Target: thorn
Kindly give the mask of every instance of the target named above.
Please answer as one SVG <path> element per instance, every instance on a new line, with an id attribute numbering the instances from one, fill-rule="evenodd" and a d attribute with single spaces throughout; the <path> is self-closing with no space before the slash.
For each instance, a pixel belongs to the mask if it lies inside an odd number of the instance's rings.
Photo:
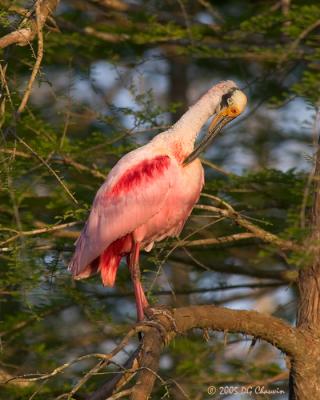
<path id="1" fill-rule="evenodd" d="M 210 339 L 209 330 L 208 328 L 204 328 L 203 331 L 203 337 L 206 342 L 209 342 Z"/>

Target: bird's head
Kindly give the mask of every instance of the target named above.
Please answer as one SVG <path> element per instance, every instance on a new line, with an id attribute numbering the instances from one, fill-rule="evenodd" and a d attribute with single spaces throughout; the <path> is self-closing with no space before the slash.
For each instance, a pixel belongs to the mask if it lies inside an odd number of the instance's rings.
<path id="1" fill-rule="evenodd" d="M 228 121 L 233 119 L 240 115 L 244 110 L 246 106 L 247 102 L 247 98 L 245 94 L 239 89 L 234 87 L 230 89 L 225 93 L 221 97 L 221 99 L 216 110 L 217 116 L 213 120 L 210 127 L 219 116 L 229 118 Z"/>
<path id="2" fill-rule="evenodd" d="M 207 133 L 202 140 L 185 160 L 184 165 L 188 164 L 198 157 L 201 152 L 203 152 L 212 140 L 222 129 L 226 125 L 241 114 L 245 109 L 247 102 L 247 98 L 245 94 L 230 81 L 216 86 L 211 89 L 212 91 L 216 89 L 214 93 L 218 98 L 218 105 L 216 106 L 215 115 L 209 126 Z"/>

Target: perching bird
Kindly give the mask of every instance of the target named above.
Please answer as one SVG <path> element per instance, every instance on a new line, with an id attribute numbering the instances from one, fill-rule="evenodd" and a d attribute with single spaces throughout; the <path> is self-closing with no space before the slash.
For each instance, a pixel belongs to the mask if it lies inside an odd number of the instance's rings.
<path id="1" fill-rule="evenodd" d="M 155 136 L 149 143 L 123 156 L 111 170 L 106 180 L 97 193 L 88 219 L 76 243 L 76 249 L 69 267 L 75 279 L 86 278 L 100 271 L 103 284 L 107 286 L 114 286 L 117 270 L 122 257 L 126 257 L 134 287 L 138 322 L 144 318 L 144 310 L 148 305 L 140 280 L 139 255 L 141 250 L 150 251 L 155 243 L 167 237 L 178 236 L 198 199 L 204 183 L 204 172 L 198 156 L 225 125 L 244 111 L 247 100 L 245 94 L 231 81 L 224 81 L 214 86 L 197 101 L 170 129 Z M 216 115 L 209 127 L 208 131 L 201 143 L 194 148 L 195 141 L 203 125 L 214 113 Z"/>

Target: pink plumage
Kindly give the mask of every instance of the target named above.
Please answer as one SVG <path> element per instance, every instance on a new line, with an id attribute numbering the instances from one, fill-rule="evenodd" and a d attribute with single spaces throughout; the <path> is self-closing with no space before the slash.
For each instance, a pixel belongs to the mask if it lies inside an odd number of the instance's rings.
<path id="1" fill-rule="evenodd" d="M 191 166 L 185 172 L 173 156 L 155 154 L 152 158 L 140 160 L 141 149 L 137 149 L 137 162 L 128 168 L 124 167 L 126 155 L 114 168 L 110 173 L 108 178 L 97 194 L 88 220 L 85 227 L 77 241 L 75 254 L 70 264 L 70 268 L 75 278 L 85 278 L 100 270 L 103 282 L 107 286 L 113 286 L 118 265 L 122 257 L 131 252 L 133 241 L 141 243 L 141 249 L 150 249 L 155 241 L 161 240 L 165 237 L 178 235 L 199 196 L 203 182 L 202 168 L 199 162 Z M 189 187 L 191 177 L 194 182 L 191 190 L 185 188 Z M 191 168 L 197 175 L 192 177 L 190 173 Z M 134 155 L 133 151 L 130 156 Z"/>
<path id="2" fill-rule="evenodd" d="M 200 195 L 204 181 L 203 169 L 198 158 L 184 167 L 183 160 L 193 151 L 195 139 L 202 126 L 216 110 L 222 95 L 235 85 L 232 81 L 227 81 L 213 87 L 169 130 L 158 135 L 147 144 L 125 155 L 114 167 L 97 193 L 89 217 L 81 234 L 76 243 L 76 249 L 69 266 L 74 278 L 79 279 L 85 278 L 100 271 L 104 285 L 113 286 L 121 258 L 126 256 L 132 274 L 137 302 L 139 320 L 143 318 L 143 308 L 148 305 L 139 279 L 138 262 L 140 249 L 150 251 L 154 243 L 167 237 L 179 235 L 185 223 Z"/>

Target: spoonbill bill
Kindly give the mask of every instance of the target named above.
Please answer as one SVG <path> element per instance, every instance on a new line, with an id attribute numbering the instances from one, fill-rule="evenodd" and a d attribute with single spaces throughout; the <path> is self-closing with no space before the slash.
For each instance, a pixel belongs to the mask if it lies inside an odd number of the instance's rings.
<path id="1" fill-rule="evenodd" d="M 155 243 L 167 237 L 178 236 L 198 199 L 204 183 L 204 172 L 198 156 L 225 125 L 241 114 L 245 108 L 247 100 L 245 94 L 231 81 L 224 81 L 215 85 L 198 100 L 170 129 L 155 136 L 149 143 L 126 154 L 117 162 L 96 194 L 89 217 L 76 243 L 76 249 L 69 266 L 74 279 L 84 279 L 100 271 L 103 285 L 113 287 L 121 258 L 125 257 L 131 273 L 135 294 L 138 322 L 144 318 L 144 309 L 149 306 L 140 281 L 139 254 L 141 250 L 150 251 Z M 202 127 L 212 115 L 215 115 L 203 140 L 195 147 L 195 141 Z"/>

